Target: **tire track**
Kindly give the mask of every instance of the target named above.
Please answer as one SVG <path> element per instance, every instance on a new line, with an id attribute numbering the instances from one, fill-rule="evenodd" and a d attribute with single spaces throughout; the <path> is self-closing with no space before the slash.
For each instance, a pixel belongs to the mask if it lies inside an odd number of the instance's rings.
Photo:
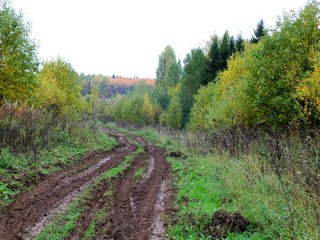
<path id="1" fill-rule="evenodd" d="M 0 240 L 23 239 L 32 239 L 36 233 L 40 231 L 42 228 L 52 216 L 65 209 L 67 205 L 97 177 L 104 172 L 113 167 L 118 165 L 123 159 L 127 155 L 136 149 L 136 145 L 129 142 L 127 138 L 123 137 L 121 134 L 117 134 L 116 137 L 121 146 L 111 152 L 103 152 L 99 154 L 90 154 L 82 160 L 78 166 L 68 168 L 60 171 L 47 177 L 36 185 L 30 191 L 20 195 L 13 204 L 9 205 L 5 210 L 0 213 Z"/>
<path id="2" fill-rule="evenodd" d="M 154 146 L 147 141 L 141 138 L 136 138 L 136 140 L 144 145 L 147 150 L 144 161 L 148 161 L 149 164 L 147 172 L 140 182 L 136 183 L 133 180 L 134 170 L 141 167 L 141 163 L 134 166 L 132 171 L 125 175 L 125 178 L 116 183 L 116 187 L 117 191 L 115 195 L 115 203 L 113 209 L 112 222 L 111 226 L 113 231 L 109 232 L 110 239 L 151 239 L 154 237 L 158 237 L 154 239 L 164 239 L 164 225 L 161 217 L 170 202 L 165 184 L 169 177 L 169 166 L 165 159 L 165 152 L 162 148 Z M 158 208 L 161 204 L 162 208 Z"/>
<path id="3" fill-rule="evenodd" d="M 80 193 L 90 187 L 90 197 L 84 199 L 84 206 L 85 211 L 80 214 L 76 227 L 69 234 L 68 239 L 82 239 L 86 231 L 99 212 L 106 212 L 108 216 L 105 220 L 95 222 L 95 239 L 164 239 L 165 226 L 162 216 L 168 209 L 173 196 L 169 171 L 169 166 L 165 159 L 165 150 L 152 144 L 140 137 L 127 136 L 114 130 L 103 128 L 100 129 L 116 137 L 119 144 L 117 149 L 110 152 L 105 152 L 97 154 L 89 154 L 78 166 L 69 168 L 47 177 L 36 185 L 32 190 L 22 195 L 0 214 L 0 240 L 23 239 L 32 239 L 58 214 L 64 212 Z M 135 159 L 131 163 L 121 174 L 111 181 L 103 180 L 97 184 L 93 185 L 93 181 L 103 173 L 119 165 L 125 157 L 136 150 L 137 146 L 129 141 L 129 137 L 144 146 L 145 151 Z M 136 179 L 134 174 L 141 168 L 145 170 L 144 175 Z M 107 192 L 113 192 L 112 196 L 105 197 Z"/>

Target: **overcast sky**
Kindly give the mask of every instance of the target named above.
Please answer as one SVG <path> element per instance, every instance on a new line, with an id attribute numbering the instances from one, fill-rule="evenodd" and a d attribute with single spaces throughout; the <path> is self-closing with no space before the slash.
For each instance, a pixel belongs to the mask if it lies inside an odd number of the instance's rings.
<path id="1" fill-rule="evenodd" d="M 307 0 L 175 0 L 41 0 L 11 0 L 13 7 L 23 12 L 25 19 L 32 24 L 32 35 L 39 44 L 39 56 L 43 59 L 51 59 L 60 56 L 71 63 L 78 73 L 95 74 L 120 75 L 130 77 L 136 76 L 143 77 L 154 77 L 158 62 L 158 57 L 168 43 L 173 47 L 178 58 L 183 60 L 186 54 L 193 48 L 204 45 L 204 42 L 209 40 L 211 35 L 215 33 L 220 37 L 227 29 L 231 35 L 236 36 L 241 32 L 244 38 L 250 38 L 259 20 L 263 19 L 267 27 L 273 27 L 278 17 L 283 15 L 283 11 L 298 10 L 306 4 Z"/>

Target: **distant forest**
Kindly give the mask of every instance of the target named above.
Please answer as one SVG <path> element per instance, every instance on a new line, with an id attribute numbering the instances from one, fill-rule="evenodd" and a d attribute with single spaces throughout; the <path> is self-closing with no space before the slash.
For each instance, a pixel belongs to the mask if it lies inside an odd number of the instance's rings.
<path id="1" fill-rule="evenodd" d="M 114 75 L 111 77 L 105 75 L 101 75 L 89 74 L 87 75 L 82 72 L 79 76 L 79 81 L 83 87 L 81 91 L 81 96 L 86 96 L 90 95 L 94 87 L 97 86 L 99 91 L 99 98 L 105 99 L 109 99 L 118 94 L 127 94 L 132 91 L 135 86 L 139 84 L 144 84 L 151 87 L 155 86 L 155 80 L 148 78 L 137 78 L 139 77 L 130 78 L 119 76 Z"/>

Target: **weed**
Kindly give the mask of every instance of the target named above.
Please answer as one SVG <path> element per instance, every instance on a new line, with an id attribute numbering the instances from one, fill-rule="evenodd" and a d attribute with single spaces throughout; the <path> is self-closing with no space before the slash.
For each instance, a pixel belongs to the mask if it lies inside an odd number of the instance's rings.
<path id="1" fill-rule="evenodd" d="M 140 168 L 137 170 L 136 171 L 133 176 L 135 179 L 138 178 L 139 178 L 143 177 L 145 173 L 145 169 L 144 168 Z"/>

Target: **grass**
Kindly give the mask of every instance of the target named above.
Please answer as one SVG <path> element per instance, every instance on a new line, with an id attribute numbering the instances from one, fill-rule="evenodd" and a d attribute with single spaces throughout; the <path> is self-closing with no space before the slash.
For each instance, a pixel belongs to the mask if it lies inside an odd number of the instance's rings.
<path id="1" fill-rule="evenodd" d="M 66 239 L 70 231 L 71 231 L 75 228 L 78 218 L 82 212 L 86 211 L 86 207 L 85 203 L 86 199 L 91 197 L 91 192 L 97 185 L 102 183 L 107 184 L 112 184 L 112 181 L 121 175 L 125 170 L 129 168 L 138 155 L 144 152 L 144 149 L 142 145 L 138 145 L 136 151 L 131 154 L 127 155 L 120 165 L 109 170 L 100 175 L 94 182 L 91 187 L 82 193 L 74 203 L 73 202 L 66 212 L 59 216 L 39 234 L 38 234 L 36 238 L 37 240 L 56 239 Z M 95 237 L 96 233 L 96 226 L 97 222 L 104 222 L 108 220 L 108 214 L 107 209 L 100 209 L 92 218 L 91 223 L 84 233 L 83 239 L 91 239 Z M 104 195 L 105 197 L 105 201 L 112 201 L 113 191 L 108 189 Z"/>
<path id="2" fill-rule="evenodd" d="M 227 239 L 319 239 L 320 233 L 317 223 L 317 212 L 313 212 L 318 208 L 316 202 L 307 208 L 304 205 L 307 195 L 301 187 L 293 184 L 289 186 L 293 197 L 296 193 L 300 196 L 291 199 L 295 214 L 291 217 L 285 195 L 283 194 L 282 187 L 275 175 L 271 174 L 263 174 L 261 171 L 261 161 L 253 156 L 244 156 L 237 158 L 231 158 L 227 155 L 216 154 L 211 156 L 195 155 L 185 160 L 169 158 L 170 162 L 176 177 L 175 181 L 178 192 L 175 203 L 178 212 L 168 231 L 170 238 L 175 239 L 212 239 L 208 228 L 212 222 L 213 213 L 218 210 L 223 209 L 229 212 L 239 212 L 250 221 L 250 227 L 246 232 L 237 234 L 229 233 Z M 292 231 L 292 222 L 294 226 L 294 231 Z M 289 218 L 294 216 L 294 220 Z"/>
<path id="3" fill-rule="evenodd" d="M 136 171 L 133 176 L 134 178 L 135 179 L 143 177 L 145 173 L 145 169 L 144 168 L 140 168 L 137 170 Z"/>

